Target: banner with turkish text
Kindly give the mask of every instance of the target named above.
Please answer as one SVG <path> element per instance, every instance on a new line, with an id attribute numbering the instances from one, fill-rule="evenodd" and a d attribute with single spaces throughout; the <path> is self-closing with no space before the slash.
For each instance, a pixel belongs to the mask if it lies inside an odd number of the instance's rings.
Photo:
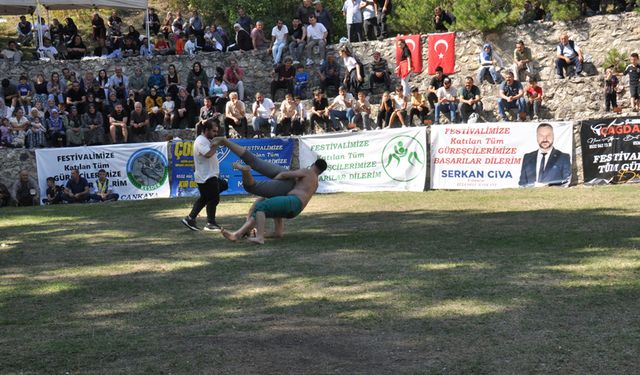
<path id="1" fill-rule="evenodd" d="M 421 35 L 396 35 L 396 65 L 399 66 L 401 61 L 402 49 L 398 45 L 398 40 L 403 39 L 405 42 L 411 53 L 411 62 L 412 68 L 411 72 L 416 73 L 421 73 L 423 69 L 422 56 Z M 401 76 L 403 74 L 398 74 Z"/>
<path id="2" fill-rule="evenodd" d="M 432 75 L 435 74 L 435 69 L 439 66 L 443 67 L 444 74 L 451 74 L 455 73 L 455 35 L 454 31 L 449 33 L 428 34 L 428 74 Z"/>
<path id="3" fill-rule="evenodd" d="M 584 121 L 581 122 L 581 136 L 582 158 L 585 184 L 624 183 L 640 183 L 640 117 L 623 117 L 619 118 L 608 118 Z"/>
<path id="4" fill-rule="evenodd" d="M 167 142 L 157 142 L 155 143 L 119 144 L 99 146 L 88 146 L 68 148 L 49 148 L 36 150 L 36 158 L 40 196 L 46 197 L 46 177 L 54 177 L 56 185 L 61 185 L 65 186 L 73 169 L 78 169 L 80 176 L 86 178 L 89 184 L 94 188 L 98 177 L 98 170 L 104 169 L 114 192 L 119 194 L 121 200 L 137 200 L 169 197 L 170 192 L 169 179 L 169 165 L 167 157 Z"/>
<path id="5" fill-rule="evenodd" d="M 171 197 L 192 196 L 198 196 L 199 192 L 194 178 L 193 141 L 178 141 L 171 143 L 170 148 L 172 170 L 171 175 Z M 234 139 L 233 142 L 245 147 L 259 158 L 276 164 L 287 169 L 291 167 L 294 143 L 292 139 L 270 138 L 263 139 Z M 230 152 L 228 148 L 223 146 L 218 148 L 217 155 L 220 167 L 220 178 L 227 180 L 230 188 L 221 195 L 247 194 L 242 185 L 242 177 L 241 172 L 232 168 L 231 164 L 239 160 L 238 156 Z M 252 170 L 254 180 L 264 180 L 268 178 Z"/>
<path id="6" fill-rule="evenodd" d="M 424 191 L 427 169 L 427 152 L 426 131 L 424 127 L 415 127 L 351 133 L 327 134 L 301 137 L 299 151 L 301 168 L 311 166 L 319 157 L 326 160 L 328 168 L 319 178 L 320 183 L 318 193 L 342 192 L 389 191 Z"/>
<path id="7" fill-rule="evenodd" d="M 495 189 L 525 187 L 558 186 L 568 186 L 572 175 L 573 127 L 571 122 L 530 123 L 505 123 L 489 123 L 438 125 L 431 127 L 431 188 L 436 189 Z"/>

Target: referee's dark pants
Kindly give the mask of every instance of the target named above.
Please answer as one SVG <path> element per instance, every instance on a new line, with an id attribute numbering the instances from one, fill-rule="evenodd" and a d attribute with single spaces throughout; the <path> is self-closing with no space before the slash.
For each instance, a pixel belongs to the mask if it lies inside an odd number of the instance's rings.
<path id="1" fill-rule="evenodd" d="M 194 204 L 189 217 L 193 219 L 196 219 L 201 210 L 206 206 L 207 218 L 207 222 L 211 224 L 216 224 L 216 209 L 220 199 L 219 194 L 219 183 L 217 177 L 211 177 L 203 183 L 198 183 L 198 188 L 200 196 Z"/>

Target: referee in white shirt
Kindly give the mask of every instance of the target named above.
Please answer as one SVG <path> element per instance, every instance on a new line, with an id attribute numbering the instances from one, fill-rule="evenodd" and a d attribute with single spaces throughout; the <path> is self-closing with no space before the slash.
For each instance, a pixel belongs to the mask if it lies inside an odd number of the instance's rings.
<path id="1" fill-rule="evenodd" d="M 196 219 L 201 210 L 206 206 L 207 219 L 207 223 L 204 227 L 204 231 L 221 231 L 220 227 L 216 222 L 216 209 L 219 202 L 220 187 L 219 182 L 219 163 L 216 156 L 217 146 L 211 144 L 211 139 L 217 136 L 219 127 L 219 120 L 215 118 L 211 118 L 197 125 L 196 130 L 198 135 L 193 145 L 194 155 L 194 176 L 197 183 L 200 196 L 195 202 L 189 215 L 182 219 L 182 223 L 190 229 L 196 231 L 200 230 L 196 223 Z"/>

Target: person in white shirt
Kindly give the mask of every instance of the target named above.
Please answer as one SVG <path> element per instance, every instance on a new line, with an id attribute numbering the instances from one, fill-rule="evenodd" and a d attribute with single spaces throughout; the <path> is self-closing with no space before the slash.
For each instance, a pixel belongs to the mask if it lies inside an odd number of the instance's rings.
<path id="1" fill-rule="evenodd" d="M 307 27 L 307 37 L 306 52 L 307 58 L 306 65 L 313 65 L 313 61 L 312 56 L 314 47 L 317 46 L 319 47 L 319 51 L 320 59 L 324 60 L 325 56 L 325 48 L 327 40 L 327 36 L 328 32 L 325 26 L 318 22 L 315 15 L 309 15 L 309 24 Z"/>
<path id="2" fill-rule="evenodd" d="M 254 131 L 257 136 L 266 135 L 261 129 L 266 126 L 269 130 L 266 133 L 274 134 L 276 123 L 275 119 L 276 109 L 275 105 L 271 99 L 265 97 L 260 91 L 255 94 L 256 101 L 252 104 L 252 112 L 254 117 L 252 123 Z"/>
<path id="3" fill-rule="evenodd" d="M 196 53 L 199 47 L 197 45 L 196 36 L 195 34 L 191 34 L 188 40 L 185 44 L 184 49 L 185 53 L 189 56 L 195 56 Z"/>
<path id="4" fill-rule="evenodd" d="M 402 127 L 406 127 L 405 118 L 406 118 L 407 98 L 404 94 L 404 90 L 403 86 L 399 85 L 395 89 L 395 93 L 391 94 L 391 98 L 393 103 L 393 108 L 387 128 L 391 128 L 397 118 L 400 122 Z"/>
<path id="5" fill-rule="evenodd" d="M 220 170 L 217 155 L 217 144 L 212 143 L 211 140 L 218 135 L 219 122 L 215 117 L 197 125 L 196 131 L 198 135 L 193 144 L 194 172 L 194 178 L 198 186 L 200 196 L 194 204 L 190 213 L 181 222 L 190 229 L 196 231 L 201 230 L 197 225 L 196 219 L 202 209 L 206 207 L 207 219 L 207 223 L 204 227 L 205 231 L 218 231 L 222 230 L 216 221 L 216 209 L 219 202 L 220 186 L 219 176 Z"/>
<path id="6" fill-rule="evenodd" d="M 272 38 L 271 41 L 271 45 L 269 48 L 270 52 L 272 53 L 274 64 L 278 64 L 281 59 L 282 53 L 287 44 L 288 34 L 288 28 L 284 24 L 283 20 L 279 19 L 276 26 L 273 27 L 271 34 Z"/>
<path id="7" fill-rule="evenodd" d="M 40 56 L 40 58 L 47 58 L 51 60 L 55 60 L 57 58 L 58 52 L 56 48 L 51 44 L 51 40 L 47 38 L 43 38 L 43 45 L 38 48 L 38 52 Z"/>
<path id="8" fill-rule="evenodd" d="M 360 42 L 364 40 L 363 35 L 363 21 L 361 8 L 367 3 L 363 3 L 359 0 L 346 0 L 343 5 L 342 12 L 346 19 L 347 29 L 347 37 L 350 42 Z"/>
<path id="9" fill-rule="evenodd" d="M 435 113 L 434 124 L 439 124 L 439 119 L 441 111 L 449 111 L 450 115 L 450 122 L 455 123 L 456 119 L 456 115 L 458 98 L 458 94 L 456 88 L 452 87 L 451 79 L 447 77 L 443 82 L 443 86 L 438 89 L 436 93 L 438 100 L 437 104 L 435 106 Z"/>
<path id="10" fill-rule="evenodd" d="M 347 87 L 341 86 L 338 91 L 339 94 L 335 97 L 333 101 L 327 108 L 333 125 L 333 130 L 338 131 L 344 129 L 338 122 L 338 120 L 346 120 L 351 123 L 355 114 L 353 107 L 354 102 L 354 98 L 352 94 L 347 92 Z"/>

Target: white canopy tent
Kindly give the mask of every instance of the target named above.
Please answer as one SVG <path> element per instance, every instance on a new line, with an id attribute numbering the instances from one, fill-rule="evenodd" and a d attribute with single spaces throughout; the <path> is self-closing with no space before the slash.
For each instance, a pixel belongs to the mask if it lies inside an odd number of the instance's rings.
<path id="1" fill-rule="evenodd" d="M 88 8 L 106 8 L 129 9 L 147 10 L 148 6 L 147 0 L 126 0 L 128 1 L 120 0 L 38 0 L 39 4 L 43 5 L 47 9 L 54 10 L 65 9 Z"/>
<path id="2" fill-rule="evenodd" d="M 0 4 L 0 15 L 14 15 L 33 14 L 36 8 L 36 4 L 35 1 L 19 0 L 2 0 L 2 4 Z"/>

